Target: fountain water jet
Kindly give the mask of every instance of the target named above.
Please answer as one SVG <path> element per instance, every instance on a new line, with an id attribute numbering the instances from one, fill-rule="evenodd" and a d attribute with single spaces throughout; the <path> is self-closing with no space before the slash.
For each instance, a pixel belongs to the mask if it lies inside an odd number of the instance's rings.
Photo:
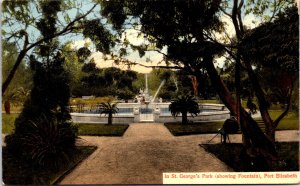
<path id="1" fill-rule="evenodd" d="M 165 80 L 163 80 L 157 90 L 152 100 L 151 99 L 151 103 L 153 103 L 159 92 L 161 88 L 165 83 Z"/>
<path id="2" fill-rule="evenodd" d="M 182 119 L 179 117 L 174 118 L 171 114 L 168 108 L 169 108 L 170 102 L 160 102 L 158 103 L 154 102 L 159 92 L 164 84 L 165 84 L 166 80 L 163 80 L 157 90 L 153 98 L 149 95 L 148 84 L 148 76 L 149 75 L 145 74 L 145 90 L 140 89 L 140 94 L 136 96 L 137 101 L 132 103 L 118 103 L 119 112 L 114 116 L 114 123 L 119 123 L 123 124 L 126 123 L 149 122 L 165 123 L 166 122 L 178 122 Z M 202 111 L 198 116 L 194 117 L 189 116 L 189 120 L 197 122 L 202 121 L 221 120 L 224 120 L 230 117 L 229 111 L 224 105 L 218 104 L 200 104 L 201 110 Z M 94 111 L 90 110 L 90 112 L 78 113 L 71 113 L 72 118 L 73 122 L 78 123 L 103 123 L 103 124 L 107 122 L 107 116 L 100 115 L 98 110 L 94 108 Z"/>

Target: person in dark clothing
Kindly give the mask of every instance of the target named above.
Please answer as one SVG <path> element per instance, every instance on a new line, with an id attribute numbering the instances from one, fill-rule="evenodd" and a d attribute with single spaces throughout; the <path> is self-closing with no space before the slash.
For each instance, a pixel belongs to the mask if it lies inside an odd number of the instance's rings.
<path id="1" fill-rule="evenodd" d="M 227 135 L 231 134 L 235 134 L 237 133 L 239 129 L 239 125 L 237 120 L 235 116 L 231 116 L 229 119 L 225 120 L 224 125 L 223 123 L 223 128 L 219 131 L 221 135 L 221 141 L 222 143 L 226 143 L 226 142 L 227 137 L 229 141 L 229 136 Z"/>

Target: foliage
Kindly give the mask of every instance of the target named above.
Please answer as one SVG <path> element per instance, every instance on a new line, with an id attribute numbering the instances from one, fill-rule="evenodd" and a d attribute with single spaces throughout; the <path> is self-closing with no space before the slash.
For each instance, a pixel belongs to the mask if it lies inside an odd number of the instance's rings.
<path id="1" fill-rule="evenodd" d="M 81 85 L 76 88 L 81 90 L 72 93 L 75 96 L 83 96 L 87 95 L 104 96 L 115 96 L 131 98 L 137 93 L 136 87 L 134 87 L 133 83 L 137 78 L 137 72 L 129 70 L 122 70 L 118 68 L 112 67 L 101 69 L 97 67 L 94 61 L 90 61 L 82 66 L 83 75 L 81 78 Z"/>
<path id="2" fill-rule="evenodd" d="M 43 43 L 71 33 L 77 33 L 85 28 L 83 20 L 85 18 L 95 9 L 96 5 L 92 6 L 88 11 L 84 12 L 82 3 L 73 2 L 68 0 L 64 1 L 38 1 L 40 2 L 30 1 L 14 2 L 16 1 L 2 1 L 3 9 L 3 24 L 1 28 L 2 29 L 3 39 L 9 42 L 13 42 L 19 45 L 16 59 L 13 63 L 13 68 L 11 68 L 8 75 L 2 85 L 2 94 L 6 91 L 15 75 L 18 68 L 19 68 L 26 56 L 32 54 L 38 47 L 41 54 L 51 46 L 42 44 Z M 67 41 L 71 37 L 65 37 Z M 76 14 L 74 13 L 74 9 L 77 9 Z M 60 24 L 51 24 L 56 22 Z"/>
<path id="3" fill-rule="evenodd" d="M 43 114 L 50 116 L 54 114 L 59 120 L 67 120 L 71 118 L 68 112 L 68 105 L 70 94 L 69 85 L 68 87 L 69 80 L 67 72 L 66 72 L 63 67 L 64 60 L 59 53 L 54 56 L 52 63 L 43 62 L 44 64 L 37 61 L 33 59 L 32 63 L 34 63 L 33 67 L 34 73 L 34 85 L 29 98 L 25 103 L 24 108 L 16 125 L 19 126 L 19 123 L 38 117 Z"/>
<path id="4" fill-rule="evenodd" d="M 102 52 L 104 54 L 109 54 L 110 52 L 110 48 L 114 46 L 115 45 L 114 38 L 114 37 L 104 25 L 101 19 L 93 19 L 91 20 L 85 20 L 83 24 L 84 25 L 83 34 L 86 38 L 90 38 L 93 42 L 95 45 L 97 50 Z"/>
<path id="5" fill-rule="evenodd" d="M 82 147 L 79 147 L 75 154 L 72 160 L 69 165 L 64 164 L 60 164 L 60 166 L 56 172 L 51 169 L 36 167 L 32 168 L 28 161 L 24 161 L 23 159 L 17 158 L 9 154 L 5 146 L 2 151 L 3 152 L 2 156 L 3 164 L 2 162 L 3 174 L 3 183 L 10 185 L 50 185 L 55 184 L 64 176 L 66 172 L 70 171 L 75 168 L 75 166 L 86 158 L 90 155 L 95 151 L 97 147 L 93 146 L 86 146 Z"/>
<path id="6" fill-rule="evenodd" d="M 15 77 L 12 81 L 11 85 L 3 96 L 3 101 L 8 101 L 13 104 L 16 105 L 20 105 L 24 103 L 28 95 L 28 93 L 32 86 L 32 74 L 29 68 L 23 63 L 22 63 L 16 72 Z M 3 41 L 2 42 L 2 49 L 3 47 L 2 56 L 2 84 L 4 80 L 7 76 L 8 76 L 9 72 L 13 66 L 15 59 L 16 61 L 17 51 L 17 47 L 14 43 L 10 43 L 5 40 Z"/>
<path id="7" fill-rule="evenodd" d="M 126 103 L 127 101 L 128 103 L 128 100 L 133 98 L 135 95 L 134 93 L 127 88 L 123 89 L 123 90 L 121 89 L 117 91 L 117 95 L 119 99 L 124 99 Z"/>
<path id="8" fill-rule="evenodd" d="M 171 104 L 169 105 L 169 109 L 174 117 L 177 117 L 181 112 L 182 118 L 182 124 L 186 124 L 188 123 L 187 118 L 187 113 L 189 113 L 193 116 L 194 115 L 196 115 L 201 112 L 200 111 L 199 106 L 194 97 L 190 95 L 182 95 L 175 99 L 176 100 L 171 101 Z"/>
<path id="9" fill-rule="evenodd" d="M 219 9 L 220 1 L 216 0 L 206 0 L 204 1 L 190 1 L 186 2 L 178 1 L 154 2 L 147 1 L 145 2 L 141 2 L 125 1 L 116 3 L 104 1 L 100 1 L 102 11 L 102 15 L 107 17 L 109 21 L 113 24 L 115 28 L 121 28 L 126 25 L 126 19 L 137 18 L 132 25 L 133 29 L 136 23 L 142 28 L 138 29 L 143 33 L 144 38 L 149 41 L 149 45 L 145 44 L 138 46 L 132 46 L 132 50 L 137 49 L 141 55 L 144 55 L 147 50 L 161 51 L 164 46 L 168 46 L 167 53 L 162 52 L 165 58 L 164 60 L 167 66 L 171 63 L 180 69 L 184 69 L 192 73 L 192 71 L 196 72 L 203 67 L 203 58 L 199 57 L 204 55 L 205 53 L 213 51 L 214 54 L 218 54 L 222 51 L 217 47 L 208 42 L 203 42 L 203 39 L 215 32 L 221 31 L 223 25 L 217 15 Z M 211 50 L 207 48 L 214 48 Z"/>
<path id="10" fill-rule="evenodd" d="M 100 103 L 100 110 L 101 110 L 100 114 L 104 114 L 106 115 L 107 113 L 108 117 L 108 125 L 111 125 L 112 123 L 112 118 L 113 114 L 116 114 L 117 113 L 119 109 L 117 107 L 117 103 L 105 102 L 107 103 Z"/>
<path id="11" fill-rule="evenodd" d="M 81 104 L 89 106 L 95 106 L 100 103 L 103 102 L 107 102 L 114 101 L 114 98 L 112 97 L 92 97 L 88 99 L 78 98 L 71 98 L 70 100 L 70 104 L 71 106 L 75 106 L 79 104 Z"/>
<path id="12" fill-rule="evenodd" d="M 278 102 L 282 104 L 288 104 L 289 100 L 290 94 L 298 94 L 296 90 L 297 85 L 299 68 L 298 64 L 299 56 L 298 54 L 299 38 L 297 30 L 299 29 L 298 23 L 299 19 L 296 7 L 292 7 L 277 15 L 276 16 L 274 22 L 268 22 L 250 31 L 245 37 L 242 43 L 243 47 L 243 56 L 247 59 L 251 59 L 252 64 L 256 66 L 255 70 L 261 77 L 260 81 L 265 92 L 269 102 L 275 103 Z M 298 102 L 296 96 L 294 102 Z"/>
<path id="13" fill-rule="evenodd" d="M 282 9 L 282 7 L 286 7 L 291 6 L 295 3 L 293 0 L 283 0 L 285 1 L 279 0 L 250 0 L 246 2 L 245 14 L 247 15 L 252 14 L 261 19 L 260 21 L 269 22 L 273 21 L 274 18 L 276 14 L 278 14 Z"/>
<path id="14" fill-rule="evenodd" d="M 29 161 L 32 167 L 36 166 L 53 168 L 57 168 L 59 164 L 71 158 L 73 153 L 76 149 L 75 144 L 77 134 L 76 129 L 69 121 L 71 117 L 69 113 L 68 106 L 70 96 L 69 81 L 69 77 L 64 68 L 65 59 L 58 50 L 58 40 L 50 39 L 40 43 L 36 49 L 35 54 L 30 56 L 30 67 L 33 72 L 33 86 L 29 97 L 25 102 L 23 110 L 15 122 L 15 130 L 13 134 L 6 136 L 5 140 L 9 153 L 14 156 Z M 60 1 L 51 1 L 47 2 L 41 2 L 43 17 L 35 23 L 44 38 L 52 37 L 52 34 L 56 32 L 56 17 L 59 10 Z M 47 9 L 50 5 L 54 7 Z"/>
<path id="15" fill-rule="evenodd" d="M 164 100 L 170 100 L 176 97 L 176 94 L 183 89 L 182 87 L 178 86 L 179 82 L 178 81 L 178 77 L 176 76 L 176 72 L 173 71 L 168 69 L 152 69 L 148 76 L 149 91 L 151 95 L 155 95 L 156 92 L 161 85 L 164 80 L 164 83 L 157 95 L 157 98 L 161 98 Z M 145 83 L 143 83 L 141 87 L 143 87 Z"/>
<path id="16" fill-rule="evenodd" d="M 72 155 L 76 149 L 75 143 L 76 139 L 77 132 L 77 128 L 70 123 L 66 122 L 62 123 L 62 122 L 52 118 L 47 118 L 44 116 L 28 123 L 27 127 L 31 129 L 21 134 L 15 134 L 20 136 L 15 137 L 19 137 L 22 142 L 22 155 L 35 165 L 38 166 L 57 169 L 61 163 L 69 162 L 69 158 L 73 156 Z M 18 143 L 16 147 L 11 146 L 15 141 L 10 141 L 14 138 L 7 137 L 5 141 L 9 144 L 8 149 L 11 152 L 15 150 L 19 145 Z"/>
<path id="17" fill-rule="evenodd" d="M 67 42 L 67 43 L 63 45 L 61 49 L 61 53 L 62 55 L 65 59 L 64 67 L 70 77 L 69 88 L 70 86 L 70 91 L 72 96 L 77 94 L 82 91 L 82 88 L 81 81 L 80 81 L 84 74 L 81 70 L 83 65 L 80 61 L 79 57 L 76 55 L 75 54 L 77 53 L 76 49 L 74 49 L 71 42 Z"/>

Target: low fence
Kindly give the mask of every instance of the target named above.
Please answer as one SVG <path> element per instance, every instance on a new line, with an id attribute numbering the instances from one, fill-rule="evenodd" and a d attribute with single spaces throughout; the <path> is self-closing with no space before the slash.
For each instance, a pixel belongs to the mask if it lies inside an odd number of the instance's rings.
<path id="1" fill-rule="evenodd" d="M 188 120 L 193 122 L 210 121 L 214 121 L 225 120 L 229 118 L 230 118 L 230 112 L 228 111 L 219 111 L 215 112 L 207 112 L 201 113 L 196 116 L 192 117 L 193 116 L 188 115 Z M 180 115 L 176 117 L 175 117 L 168 115 L 157 115 L 155 118 L 155 122 L 165 123 L 166 122 L 181 122 L 182 119 Z"/>
<path id="2" fill-rule="evenodd" d="M 139 103 L 119 103 L 118 106 L 120 113 L 113 115 L 113 123 L 120 124 L 125 124 L 143 121 L 144 117 L 141 117 L 145 114 L 153 114 L 153 117 L 150 117 L 146 120 L 149 122 L 156 122 L 160 123 L 171 122 L 181 122 L 181 116 L 174 117 L 169 113 L 162 111 L 167 109 L 170 103 L 153 103 L 149 105 L 142 105 Z M 230 118 L 230 113 L 224 105 L 220 104 L 199 104 L 200 110 L 209 110 L 209 112 L 202 112 L 196 116 L 193 117 L 189 115 L 187 119 L 194 122 L 205 121 L 211 121 L 224 120 Z M 98 123 L 102 124 L 107 123 L 108 119 L 107 115 L 96 113 L 71 113 L 72 118 L 73 122 L 78 123 Z M 142 111 L 150 109 L 153 113 L 145 113 Z"/>
<path id="3" fill-rule="evenodd" d="M 108 116 L 106 115 L 95 114 L 79 113 L 71 113 L 71 116 L 74 123 L 93 123 L 106 124 L 108 121 Z M 113 117 L 113 123 L 118 124 L 124 124 L 133 123 L 134 121 L 134 115 L 129 116 L 125 116 L 115 115 Z"/>

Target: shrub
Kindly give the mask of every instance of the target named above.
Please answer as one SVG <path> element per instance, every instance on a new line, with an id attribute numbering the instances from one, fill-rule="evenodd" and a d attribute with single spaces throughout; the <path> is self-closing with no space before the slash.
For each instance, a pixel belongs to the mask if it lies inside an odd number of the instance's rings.
<path id="1" fill-rule="evenodd" d="M 43 116 L 27 123 L 26 122 L 27 128 L 26 132 L 19 134 L 14 134 L 5 139 L 8 144 L 8 149 L 12 154 L 17 155 L 23 159 L 29 161 L 32 165 L 37 166 L 51 168 L 55 169 L 65 163 L 69 161 L 76 150 L 77 128 L 76 126 L 69 122 L 62 122 L 54 118 L 48 118 L 45 116 Z"/>

